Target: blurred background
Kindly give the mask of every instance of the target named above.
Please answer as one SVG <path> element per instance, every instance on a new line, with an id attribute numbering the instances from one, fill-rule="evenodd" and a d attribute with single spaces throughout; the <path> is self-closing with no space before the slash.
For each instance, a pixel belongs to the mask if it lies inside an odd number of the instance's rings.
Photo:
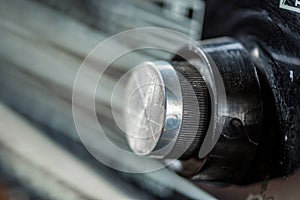
<path id="1" fill-rule="evenodd" d="M 184 33 L 196 40 L 201 39 L 202 25 L 204 10 L 204 2 L 200 0 L 77 0 L 0 0 L 0 141 L 0 200 L 56 199 L 146 199 L 180 199 L 205 197 L 205 193 L 197 187 L 165 168 L 155 172 L 140 174 L 125 173 L 110 168 L 100 163 L 88 152 L 79 139 L 75 127 L 72 114 L 72 90 L 76 74 L 82 62 L 92 49 L 102 41 L 115 34 L 132 28 L 143 27 L 164 27 Z M 165 52 L 159 52 L 151 50 L 133 52 L 113 62 L 101 79 L 102 87 L 97 90 L 96 99 L 96 106 L 98 118 L 105 124 L 104 130 L 112 141 L 122 147 L 128 148 L 124 136 L 113 121 L 110 105 L 112 91 L 117 80 L 127 71 L 140 62 L 147 60 L 167 59 L 171 56 Z M 126 158 L 118 161 L 110 151 L 101 146 L 101 141 L 97 141 L 99 154 L 119 165 L 128 165 Z M 163 39 L 154 35 L 150 40 L 167 45 L 171 45 L 176 42 L 176 38 Z M 94 58 L 97 67 L 102 67 L 101 63 L 106 59 L 104 55 Z M 111 48 L 125 48 L 131 45 L 124 43 L 116 44 Z M 146 164 L 157 165 L 156 161 L 150 160 Z M 87 119 L 87 132 L 93 132 L 89 128 Z M 134 163 L 136 168 L 144 163 Z"/>

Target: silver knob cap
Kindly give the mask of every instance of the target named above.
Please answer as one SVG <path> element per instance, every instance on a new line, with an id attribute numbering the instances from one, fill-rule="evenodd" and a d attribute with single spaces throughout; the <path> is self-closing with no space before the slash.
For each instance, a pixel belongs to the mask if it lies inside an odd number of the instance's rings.
<path id="1" fill-rule="evenodd" d="M 200 144 L 201 139 L 205 133 L 207 124 L 207 120 L 209 107 L 208 102 L 208 92 L 205 84 L 201 76 L 197 70 L 191 66 L 184 63 L 178 63 L 172 64 L 162 61 L 146 62 L 135 68 L 131 73 L 126 88 L 126 101 L 124 109 L 125 126 L 129 145 L 136 154 L 142 155 L 146 155 L 158 158 L 175 158 L 191 156 Z"/>

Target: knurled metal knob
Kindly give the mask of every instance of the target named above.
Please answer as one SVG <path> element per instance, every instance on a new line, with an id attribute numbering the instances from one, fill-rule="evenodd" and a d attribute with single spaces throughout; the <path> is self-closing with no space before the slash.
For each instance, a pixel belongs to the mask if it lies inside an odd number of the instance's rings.
<path id="1" fill-rule="evenodd" d="M 210 104 L 208 89 L 199 71 L 186 62 L 174 62 L 171 64 L 164 61 L 158 61 L 154 62 L 146 62 L 137 67 L 131 73 L 126 88 L 126 95 L 124 111 L 124 115 L 127 138 L 130 148 L 137 154 L 142 155 L 146 155 L 158 158 L 178 158 L 185 159 L 194 155 L 200 146 L 208 127 Z"/>

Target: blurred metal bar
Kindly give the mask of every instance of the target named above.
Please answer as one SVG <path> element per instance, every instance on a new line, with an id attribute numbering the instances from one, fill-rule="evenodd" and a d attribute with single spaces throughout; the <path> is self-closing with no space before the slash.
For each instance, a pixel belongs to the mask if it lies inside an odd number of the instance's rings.
<path id="1" fill-rule="evenodd" d="M 17 115 L 1 104 L 0 105 L 0 114 L 1 118 L 0 127 L 0 159 L 2 164 L 6 166 L 8 170 L 12 172 L 26 184 L 40 192 L 46 194 L 52 199 L 68 199 L 72 200 L 77 199 L 126 199 L 133 198 L 126 195 L 98 174 L 94 172 L 68 152 L 67 152 L 44 136 Z"/>
<path id="2" fill-rule="evenodd" d="M 110 30 L 92 28 L 85 24 L 55 9 L 46 6 L 42 3 L 26 0 L 3 0 L 0 9 L 0 55 L 1 59 L 0 78 L 1 100 L 36 123 L 50 128 L 54 134 L 62 134 L 73 141 L 80 142 L 73 122 L 71 98 L 74 79 L 82 61 L 93 48 L 111 34 Z M 26 184 L 25 180 L 30 180 L 34 183 L 29 185 L 48 195 L 53 194 L 52 199 L 73 199 L 90 196 L 100 197 L 94 187 L 87 189 L 83 188 L 77 192 L 77 187 L 86 181 L 79 183 L 72 183 L 76 190 L 73 190 L 55 182 L 56 178 L 61 179 L 65 182 L 74 182 L 72 178 L 66 177 L 54 168 L 63 165 L 70 166 L 68 173 L 82 177 L 74 173 L 83 171 L 83 175 L 88 178 L 95 174 L 84 163 L 80 163 L 74 156 L 66 152 L 49 138 L 45 137 L 43 132 L 38 131 L 14 114 L 8 114 L 7 108 L 0 106 L 4 108 L 3 115 L 12 116 L 6 119 L 14 123 L 16 133 L 9 135 L 6 131 L 0 136 L 1 160 L 8 169 Z M 105 122 L 103 129 L 112 140 L 122 147 L 126 148 L 122 135 L 112 120 L 111 112 L 109 108 L 111 93 L 118 76 L 142 61 L 154 58 L 167 58 L 168 54 L 160 52 L 139 52 L 114 62 L 111 70 L 100 80 L 105 84 L 105 88 L 100 88 L 96 95 L 96 105 L 99 118 Z M 142 174 L 127 174 L 128 179 L 134 179 L 142 185 L 149 188 L 153 187 L 165 194 L 176 192 L 191 198 L 213 198 L 189 182 L 165 168 L 159 171 Z M 90 111 L 82 108 L 82 114 L 86 120 L 82 122 L 89 137 L 89 147 L 95 149 L 100 155 L 121 166 L 125 169 L 136 169 L 144 165 L 163 167 L 162 163 L 149 159 L 140 160 L 123 156 L 122 160 L 116 159 L 114 151 L 101 140 L 96 140 L 93 136 L 98 134 L 95 128 L 90 123 Z M 159 15 L 159 10 L 152 12 L 156 7 L 151 6 L 150 10 L 144 7 L 144 2 L 135 1 L 134 6 L 146 12 L 145 16 L 140 12 L 142 18 L 146 24 L 155 25 L 161 22 L 169 28 L 176 28 L 177 23 L 170 19 L 165 19 Z M 180 39 L 177 38 L 161 38 L 155 35 L 144 38 L 136 38 L 132 35 L 128 41 L 144 42 L 148 44 L 171 45 Z M 95 76 L 94 70 L 105 67 L 101 64 L 108 60 L 106 55 L 100 55 L 92 58 L 93 62 L 85 84 L 82 87 L 82 94 L 85 95 L 85 91 L 89 86 L 89 78 Z M 111 48 L 107 49 L 107 54 L 116 49 L 129 49 L 135 45 L 126 41 L 117 41 Z M 47 170 L 57 174 L 54 181 L 50 176 L 47 183 L 48 174 L 44 174 L 44 165 L 33 165 L 33 162 L 43 162 L 50 162 Z M 100 188 L 101 175 L 97 174 L 92 180 Z M 47 148 L 62 156 L 55 157 L 51 152 L 47 161 Z M 14 147 L 25 137 L 23 147 Z M 21 152 L 19 157 L 19 151 L 23 148 L 28 148 L 28 151 Z M 178 25 L 185 31 L 189 31 L 186 26 Z M 132 19 L 133 13 L 129 13 L 129 23 Z M 24 157 L 30 159 L 30 163 L 23 161 Z M 122 6 L 117 8 L 117 12 L 122 12 Z M 9 137 L 13 137 L 13 143 L 8 142 Z M 154 21 L 147 21 L 149 15 Z M 119 191 L 118 195 L 128 197 Z M 120 27 L 117 23 L 117 31 L 121 31 Z M 53 165 L 54 160 L 60 163 Z M 21 136 L 21 130 L 26 132 Z M 70 192 L 64 194 L 61 190 Z M 108 22 L 104 18 L 102 23 Z M 69 165 L 74 164 L 74 169 Z M 10 131 L 15 131 L 12 127 Z M 61 158 L 64 162 L 59 162 Z M 26 172 L 21 170 L 26 168 Z"/>

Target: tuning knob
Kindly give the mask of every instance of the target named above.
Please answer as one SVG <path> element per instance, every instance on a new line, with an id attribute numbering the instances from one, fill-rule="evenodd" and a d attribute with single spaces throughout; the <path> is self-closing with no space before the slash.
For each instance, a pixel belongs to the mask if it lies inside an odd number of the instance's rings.
<path id="1" fill-rule="evenodd" d="M 216 39 L 204 41 L 200 44 L 190 44 L 179 50 L 170 62 L 159 61 L 155 62 L 146 62 L 134 69 L 130 74 L 125 93 L 126 94 L 124 115 L 128 144 L 137 155 L 145 155 L 157 158 L 164 158 L 179 159 L 182 166 L 179 174 L 191 176 L 195 175 L 192 179 L 236 182 L 245 173 L 251 163 L 259 144 L 262 124 L 263 108 L 263 102 L 260 88 L 259 71 L 252 56 L 240 42 L 231 38 L 216 38 Z"/>
<path id="2" fill-rule="evenodd" d="M 186 62 L 176 62 L 170 63 L 163 61 L 157 61 L 155 62 L 146 62 L 135 68 L 130 74 L 126 89 L 126 104 L 124 112 L 125 114 L 127 139 L 130 147 L 137 154 L 142 155 L 146 155 L 158 158 L 177 158 L 186 159 L 194 155 L 199 148 L 207 130 L 209 118 L 209 94 L 205 83 L 199 71 Z"/>

